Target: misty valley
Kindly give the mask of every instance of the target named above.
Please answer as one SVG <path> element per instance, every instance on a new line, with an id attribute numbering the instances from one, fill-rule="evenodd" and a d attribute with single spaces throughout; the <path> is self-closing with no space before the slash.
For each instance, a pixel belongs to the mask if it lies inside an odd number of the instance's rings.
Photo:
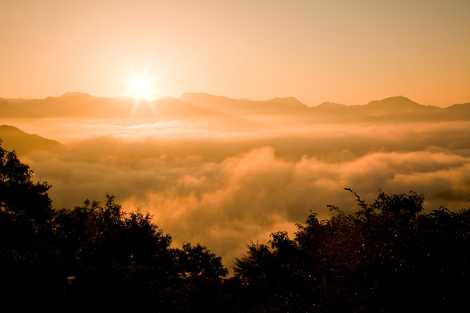
<path id="1" fill-rule="evenodd" d="M 403 97 L 393 97 L 359 106 L 346 106 L 329 103 L 309 107 L 292 98 L 257 101 L 238 100 L 199 94 L 152 101 L 98 98 L 82 94 L 66 94 L 60 97 L 37 100 L 0 100 L 0 139 L 0 266 L 2 305 L 7 311 L 102 312 L 385 312 L 458 310 L 465 305 L 469 263 L 470 217 L 468 206 L 470 187 L 470 103 L 443 108 L 424 106 Z"/>
<path id="2" fill-rule="evenodd" d="M 264 0 L 131 0 L 0 0 L 0 313 L 44 312 L 59 313 L 402 313 L 469 313 L 470 259 L 470 0 L 300 0 L 286 1 Z"/>
<path id="3" fill-rule="evenodd" d="M 342 188 L 351 187 L 367 200 L 374 199 L 378 192 L 401 193 L 412 190 L 425 195 L 424 209 L 431 210 L 443 206 L 456 209 L 468 206 L 470 180 L 470 104 L 459 104 L 444 108 L 422 105 L 404 97 L 394 97 L 355 106 L 326 103 L 310 107 L 293 98 L 280 98 L 263 101 L 240 100 L 202 94 L 186 94 L 181 97 L 137 102 L 131 99 L 100 98 L 78 93 L 68 93 L 60 97 L 32 100 L 0 99 L 0 137 L 5 148 L 12 149 L 33 169 L 37 180 L 46 181 L 52 186 L 50 193 L 55 208 L 73 208 L 87 199 L 103 200 L 106 194 L 113 194 L 128 209 L 149 212 L 164 231 L 171 233 L 176 243 L 199 242 L 213 249 L 229 266 L 250 242 L 263 241 L 274 231 L 282 229 L 292 234 L 312 208 L 321 218 L 329 218 L 328 204 L 348 209 L 354 207 L 354 197 L 348 197 Z"/>

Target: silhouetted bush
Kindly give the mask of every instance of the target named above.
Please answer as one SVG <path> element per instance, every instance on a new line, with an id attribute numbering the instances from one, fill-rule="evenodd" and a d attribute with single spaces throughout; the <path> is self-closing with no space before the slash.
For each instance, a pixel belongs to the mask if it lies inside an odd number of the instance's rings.
<path id="1" fill-rule="evenodd" d="M 269 244 L 251 245 L 246 256 L 236 261 L 235 272 L 244 287 L 250 290 L 251 297 L 244 299 L 247 312 L 419 312 L 424 311 L 457 312 L 469 307 L 465 300 L 470 262 L 470 209 L 454 212 L 443 209 L 423 213 L 423 197 L 413 192 L 391 196 L 382 192 L 370 206 L 356 194 L 360 210 L 348 214 L 332 206 L 332 218 L 321 222 L 312 212 L 305 225 L 299 225 L 295 238 L 291 239 L 284 233 L 274 233 Z"/>
<path id="2" fill-rule="evenodd" d="M 227 272 L 220 259 L 206 248 L 199 245 L 193 246 L 186 244 L 180 249 L 171 247 L 171 238 L 151 222 L 151 216 L 136 212 L 126 213 L 111 195 L 102 206 L 97 202 L 85 201 L 84 205 L 70 210 L 53 210 L 47 193 L 49 185 L 39 182 L 33 182 L 30 169 L 19 161 L 13 152 L 8 152 L 0 147 L 0 283 L 1 307 L 8 311 L 92 312 L 127 311 L 190 312 L 196 307 L 216 308 L 213 299 L 221 290 L 222 278 Z"/>
<path id="3" fill-rule="evenodd" d="M 320 312 L 420 312 L 424 311 L 463 312 L 468 310 L 466 297 L 470 260 L 470 209 L 453 212 L 443 208 L 429 212 L 423 211 L 423 197 L 413 192 L 392 195 L 381 193 L 369 205 L 350 189 L 358 204 L 358 210 L 344 211 L 331 206 L 331 218 L 320 221 L 313 211 L 291 239 L 286 232 L 273 233 L 268 243 L 250 245 L 245 255 L 235 261 L 233 276 L 225 278 L 228 273 L 220 258 L 203 246 L 186 243 L 180 248 L 171 247 L 171 238 L 152 223 L 151 216 L 137 212 L 125 212 L 112 196 L 108 196 L 105 203 L 86 201 L 83 205 L 70 210 L 52 208 L 46 183 L 33 181 L 30 169 L 19 161 L 14 153 L 0 148 L 0 305 L 4 312 L 34 311 L 41 312 Z"/>

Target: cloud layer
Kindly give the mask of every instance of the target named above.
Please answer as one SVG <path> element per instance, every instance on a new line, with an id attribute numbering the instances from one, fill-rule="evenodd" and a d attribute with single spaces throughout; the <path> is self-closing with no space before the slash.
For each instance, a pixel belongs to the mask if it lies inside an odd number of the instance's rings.
<path id="1" fill-rule="evenodd" d="M 400 129 L 372 126 L 347 130 L 338 126 L 337 131 L 292 136 L 230 140 L 190 140 L 186 139 L 130 141 L 110 138 L 88 140 L 69 145 L 67 150 L 60 154 L 32 154 L 25 157 L 36 172 L 38 179 L 47 179 L 53 186 L 51 193 L 57 207 L 70 207 L 79 204 L 86 198 L 102 199 L 105 193 L 113 193 L 130 209 L 140 209 L 151 212 L 160 226 L 173 235 L 176 242 L 197 241 L 207 245 L 229 261 L 241 253 L 250 241 L 264 241 L 269 233 L 276 230 L 293 230 L 295 223 L 302 222 L 312 208 L 322 217 L 328 217 L 327 204 L 333 204 L 346 209 L 354 208 L 354 199 L 342 189 L 348 185 L 367 199 L 373 199 L 378 191 L 401 192 L 412 190 L 425 194 L 428 210 L 443 205 L 454 209 L 470 205 L 470 157 L 467 152 L 470 146 L 465 136 L 469 129 L 460 125 L 440 125 L 421 127 L 409 125 Z"/>

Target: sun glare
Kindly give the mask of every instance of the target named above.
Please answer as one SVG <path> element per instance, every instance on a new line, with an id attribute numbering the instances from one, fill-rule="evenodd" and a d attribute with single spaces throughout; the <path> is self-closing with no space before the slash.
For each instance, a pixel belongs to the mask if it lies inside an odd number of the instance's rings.
<path id="1" fill-rule="evenodd" d="M 128 90 L 128 95 L 132 97 L 136 100 L 143 100 L 150 101 L 156 96 L 156 92 L 155 79 L 145 72 L 146 73 L 132 75 L 128 80 L 127 84 Z"/>

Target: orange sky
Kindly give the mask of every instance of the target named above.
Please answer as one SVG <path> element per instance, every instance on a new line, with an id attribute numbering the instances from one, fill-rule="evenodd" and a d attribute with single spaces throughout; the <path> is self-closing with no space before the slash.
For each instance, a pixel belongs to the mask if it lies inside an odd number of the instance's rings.
<path id="1" fill-rule="evenodd" d="M 228 96 L 259 99 L 281 96 L 295 96 L 309 104 L 316 104 L 325 100 L 353 104 L 394 95 L 404 95 L 424 104 L 446 105 L 470 101 L 470 0 L 360 1 L 299 1 L 151 1 L 104 1 L 0 0 L 0 97 L 42 97 L 61 94 L 67 91 L 80 91 L 103 96 L 123 96 L 126 92 L 125 82 L 132 73 L 146 70 L 158 78 L 156 85 L 160 96 L 176 96 L 187 91 L 201 91 Z"/>

